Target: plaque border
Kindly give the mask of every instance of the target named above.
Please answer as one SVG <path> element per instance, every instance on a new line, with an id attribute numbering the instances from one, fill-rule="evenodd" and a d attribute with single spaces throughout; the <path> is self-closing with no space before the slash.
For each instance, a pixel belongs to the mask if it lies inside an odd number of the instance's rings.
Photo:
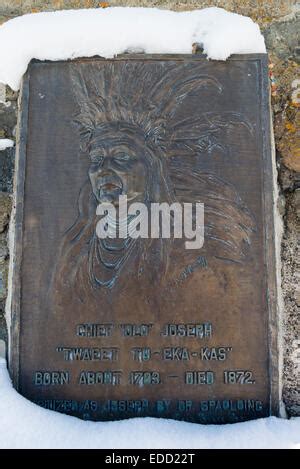
<path id="1" fill-rule="evenodd" d="M 257 61 L 260 87 L 260 138 L 262 142 L 263 171 L 261 176 L 264 223 L 263 230 L 266 273 L 264 281 L 264 293 L 267 297 L 268 312 L 267 317 L 269 387 L 269 415 L 280 416 L 281 387 L 280 383 L 281 371 L 280 366 L 279 329 L 279 301 L 277 284 L 278 280 L 277 273 L 276 242 L 275 219 L 276 189 L 275 184 L 276 172 L 273 147 L 273 137 L 271 121 L 271 110 L 267 52 L 257 54 L 235 54 L 228 58 L 227 61 Z M 8 357 L 10 374 L 14 387 L 19 390 L 20 357 L 21 289 L 21 283 L 23 228 L 27 141 L 30 95 L 29 91 L 31 66 L 39 64 L 54 63 L 49 60 L 41 61 L 35 59 L 30 62 L 27 71 L 22 80 L 18 103 L 18 115 L 14 183 L 14 200 L 11 218 L 10 258 L 9 275 L 11 285 L 8 292 L 6 313 L 10 318 Z M 194 54 L 121 54 L 108 61 L 129 60 L 141 61 L 154 60 L 175 60 L 179 61 L 190 60 L 202 60 L 207 57 L 196 50 Z M 98 56 L 73 59 L 72 62 L 95 61 L 105 61 L 106 59 Z M 54 62 L 58 63 L 68 63 L 67 59 Z"/>
<path id="2" fill-rule="evenodd" d="M 27 71 L 22 80 L 18 101 L 18 115 L 16 139 L 15 170 L 14 174 L 13 195 L 13 205 L 10 222 L 9 245 L 10 262 L 9 269 L 9 279 L 11 284 L 8 293 L 6 307 L 6 315 L 10 314 L 10 322 L 8 356 L 9 371 L 14 387 L 19 391 L 20 351 L 21 293 L 21 280 L 23 229 L 26 164 L 26 154 L 27 144 L 29 104 L 30 63 Z"/>

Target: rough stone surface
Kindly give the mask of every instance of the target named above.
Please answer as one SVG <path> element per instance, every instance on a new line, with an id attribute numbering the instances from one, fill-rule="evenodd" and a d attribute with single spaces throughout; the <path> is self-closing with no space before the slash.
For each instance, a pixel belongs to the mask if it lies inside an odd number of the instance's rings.
<path id="1" fill-rule="evenodd" d="M 5 85 L 1 84 L 0 85 L 0 103 L 5 103 L 6 99 L 6 89 Z"/>
<path id="2" fill-rule="evenodd" d="M 298 102 L 298 93 L 300 93 L 300 81 L 298 86 L 298 81 L 296 77 L 300 77 L 300 67 L 298 63 L 290 59 L 283 61 L 273 54 L 270 55 L 273 60 L 273 73 L 275 78 L 276 88 L 272 96 L 274 115 L 274 125 L 278 155 L 280 162 L 288 169 L 296 173 L 300 173 L 300 102 Z"/>
<path id="3" fill-rule="evenodd" d="M 0 131 L 2 135 L 4 136 L 0 138 L 12 138 L 14 133 L 14 129 L 16 125 L 17 121 L 16 113 L 17 109 L 17 107 L 16 102 L 7 101 L 6 103 L 1 103 L 0 101 Z"/>
<path id="4" fill-rule="evenodd" d="M 299 220 L 300 220 L 300 189 L 297 189 L 294 193 L 294 202 L 296 215 Z M 299 283 L 300 285 L 300 282 Z"/>
<path id="5" fill-rule="evenodd" d="M 299 139 L 300 119 L 299 115 L 300 99 L 300 4 L 295 0 L 271 0 L 265 1 L 243 0 L 188 0 L 184 1 L 170 0 L 112 0 L 108 2 L 101 2 L 94 0 L 0 0 L 0 24 L 15 16 L 29 12 L 48 11 L 65 8 L 84 8 L 112 6 L 152 6 L 180 11 L 211 6 L 223 7 L 230 11 L 249 16 L 261 26 L 270 56 L 270 77 L 272 88 L 272 104 L 280 196 L 277 204 L 285 226 L 282 244 L 282 288 L 284 300 L 283 324 L 284 344 L 283 396 L 288 415 L 300 415 L 300 316 L 299 312 L 300 302 L 300 262 L 299 257 L 300 193 Z M 13 166 L 14 162 L 14 148 L 0 152 L 0 217 L 0 339 L 7 340 L 7 332 L 4 319 L 4 300 L 6 293 L 7 263 L 7 214 L 10 209 L 9 195 L 12 191 Z M 14 138 L 16 121 L 17 95 L 7 88 L 5 94 L 0 85 L 0 138 Z"/>
<path id="6" fill-rule="evenodd" d="M 277 22 L 272 24 L 264 30 L 264 34 L 266 45 L 268 49 L 276 51 L 277 57 L 283 60 L 290 59 L 299 61 L 300 57 L 300 43 L 299 39 L 300 23 L 300 12 L 294 15 L 291 20 L 286 20 L 281 22 Z"/>
<path id="7" fill-rule="evenodd" d="M 5 300 L 7 293 L 7 281 L 8 267 L 7 262 L 9 254 L 7 243 L 7 238 L 6 233 L 2 233 L 1 235 L 0 233 L 0 301 Z"/>
<path id="8" fill-rule="evenodd" d="M 0 191 L 7 192 L 11 193 L 13 189 L 13 181 L 14 165 L 15 147 L 11 148 L 7 148 L 5 151 L 0 151 Z"/>
<path id="9" fill-rule="evenodd" d="M 0 191 L 0 234 L 1 234 L 6 231 L 7 226 L 8 227 L 10 212 L 11 212 L 12 200 L 9 194 L 3 192 L 1 193 Z"/>
<path id="10" fill-rule="evenodd" d="M 300 303 L 299 299 L 300 291 L 300 259 L 299 255 L 300 223 L 299 191 L 287 194 L 287 210 L 285 218 L 285 231 L 282 246 L 282 256 L 283 262 L 282 283 L 284 294 L 285 309 L 284 320 L 284 328 L 285 332 L 284 377 L 283 398 L 289 414 L 293 416 L 300 415 L 300 331 L 299 308 Z"/>

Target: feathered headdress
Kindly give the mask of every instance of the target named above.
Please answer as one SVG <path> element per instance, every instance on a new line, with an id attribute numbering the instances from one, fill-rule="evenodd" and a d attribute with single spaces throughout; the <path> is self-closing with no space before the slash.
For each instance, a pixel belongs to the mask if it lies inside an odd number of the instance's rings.
<path id="1" fill-rule="evenodd" d="M 203 113 L 203 109 L 198 109 L 197 115 L 190 116 L 180 121 L 174 118 L 178 110 L 188 96 L 195 94 L 201 89 L 212 87 L 215 93 L 222 93 L 222 86 L 217 79 L 201 72 L 201 66 L 200 62 L 179 64 L 166 62 L 153 62 L 146 65 L 142 62 L 120 62 L 95 62 L 92 74 L 88 69 L 72 70 L 71 75 L 72 85 L 80 111 L 74 121 L 79 126 L 83 149 L 88 144 L 96 128 L 103 123 L 124 122 L 138 127 L 144 132 L 145 138 L 150 144 L 158 145 L 168 153 L 175 147 L 186 146 L 188 141 L 201 152 L 207 149 L 209 141 L 214 142 L 214 135 L 225 126 L 240 124 L 250 127 L 240 114 L 229 112 L 221 114 L 211 113 Z"/>
<path id="2" fill-rule="evenodd" d="M 221 83 L 214 77 L 202 72 L 205 64 L 196 60 L 187 62 L 153 61 L 144 62 L 137 60 L 118 60 L 112 61 L 86 62 L 79 68 L 71 64 L 71 80 L 79 111 L 73 121 L 79 129 L 82 149 L 87 151 L 96 129 L 106 124 L 117 123 L 133 127 L 142 131 L 146 142 L 154 149 L 160 147 L 161 153 L 170 163 L 168 170 L 178 201 L 194 201 L 199 200 L 205 204 L 205 235 L 213 243 L 215 256 L 237 261 L 243 258 L 250 243 L 251 234 L 255 229 L 255 224 L 252 216 L 232 185 L 223 181 L 213 173 L 201 168 L 202 154 L 208 155 L 215 147 L 227 152 L 228 148 L 220 136 L 238 126 L 242 126 L 252 133 L 252 126 L 242 114 L 235 112 L 208 112 L 198 107 L 189 115 L 186 104 L 196 96 L 199 102 L 199 91 L 221 94 L 223 90 Z M 181 112 L 182 106 L 186 106 L 185 112 Z"/>

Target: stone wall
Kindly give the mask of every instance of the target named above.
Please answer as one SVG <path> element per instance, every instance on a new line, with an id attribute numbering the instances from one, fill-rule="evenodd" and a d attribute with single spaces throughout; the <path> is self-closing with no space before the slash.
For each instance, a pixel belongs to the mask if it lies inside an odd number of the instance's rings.
<path id="1" fill-rule="evenodd" d="M 300 5 L 294 0 L 188 0 L 184 1 L 146 0 L 111 0 L 107 3 L 94 0 L 0 0 L 0 23 L 18 15 L 31 12 L 48 11 L 65 8 L 84 8 L 114 6 L 152 6 L 180 11 L 211 6 L 223 7 L 231 11 L 249 16 L 259 24 L 265 37 L 270 59 L 270 78 L 272 89 L 272 105 L 274 124 L 279 191 L 279 210 L 284 222 L 284 231 L 281 254 L 282 260 L 282 286 L 284 301 L 283 322 L 283 353 L 284 357 L 283 382 L 283 397 L 288 416 L 300 415 L 300 322 L 299 318 L 300 296 L 300 260 L 299 256 L 300 218 L 300 67 Z M 4 315 L 4 306 L 6 294 L 8 259 L 7 234 L 11 203 L 12 184 L 14 161 L 14 149 L 0 150 L 0 339 L 7 339 Z M 17 95 L 10 90 L 0 86 L 0 138 L 14 138 L 17 112 Z"/>

